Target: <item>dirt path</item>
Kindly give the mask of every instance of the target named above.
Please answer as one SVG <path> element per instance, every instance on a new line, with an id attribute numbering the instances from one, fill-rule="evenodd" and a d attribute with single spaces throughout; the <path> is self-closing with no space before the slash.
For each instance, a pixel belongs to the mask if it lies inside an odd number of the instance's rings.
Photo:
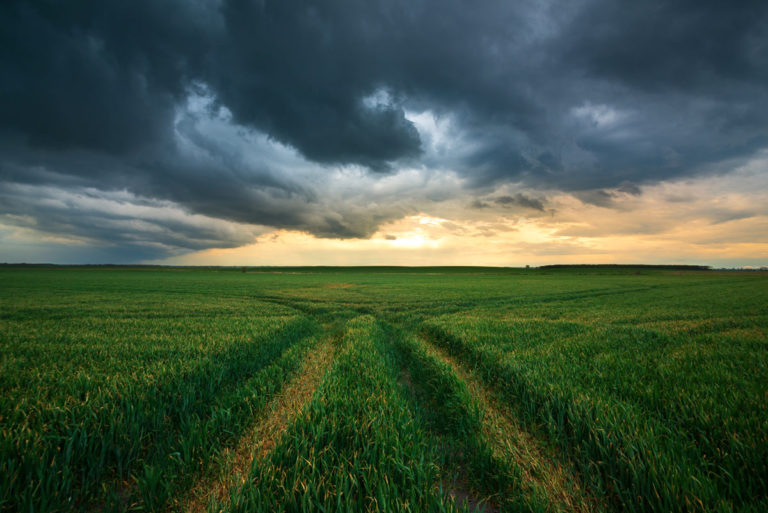
<path id="1" fill-rule="evenodd" d="M 195 513 L 205 512 L 211 502 L 227 502 L 230 488 L 244 483 L 254 462 L 262 460 L 276 445 L 282 434 L 310 400 L 321 381 L 324 374 L 332 362 L 336 351 L 333 341 L 329 338 L 310 350 L 297 376 L 275 396 L 265 410 L 265 415 L 250 428 L 234 448 L 227 449 L 221 457 L 222 467 L 216 476 L 202 480 L 185 497 L 183 510 Z"/>
<path id="2" fill-rule="evenodd" d="M 444 494 L 452 499 L 457 507 L 466 507 L 474 513 L 496 513 L 499 509 L 485 499 L 481 498 L 472 492 L 465 479 L 466 473 L 464 469 L 459 468 L 455 470 L 454 475 L 449 475 L 442 471 L 443 487 L 442 489 Z M 416 396 L 410 373 L 407 368 L 401 368 L 398 382 L 402 387 L 406 388 L 411 395 Z"/>
<path id="3" fill-rule="evenodd" d="M 450 355 L 427 340 L 422 338 L 430 355 L 450 365 L 459 377 L 463 380 L 483 411 L 482 426 L 483 434 L 490 444 L 496 456 L 505 460 L 512 459 L 522 468 L 525 481 L 535 484 L 538 489 L 544 491 L 550 503 L 560 511 L 591 512 L 606 511 L 605 505 L 597 498 L 588 495 L 579 480 L 579 474 L 555 457 L 551 448 L 542 440 L 523 429 L 506 406 L 501 403 L 480 381 L 467 371 Z"/>

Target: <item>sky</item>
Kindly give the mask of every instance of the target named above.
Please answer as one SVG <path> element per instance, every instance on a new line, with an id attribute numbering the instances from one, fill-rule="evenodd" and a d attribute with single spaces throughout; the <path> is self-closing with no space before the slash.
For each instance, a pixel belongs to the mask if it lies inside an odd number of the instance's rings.
<path id="1" fill-rule="evenodd" d="M 0 3 L 0 262 L 219 265 L 473 265 L 516 266 L 573 263 L 684 263 L 731 267 L 768 265 L 768 2 L 548 0 L 365 0 L 166 0 L 105 1 L 7 0 Z"/>

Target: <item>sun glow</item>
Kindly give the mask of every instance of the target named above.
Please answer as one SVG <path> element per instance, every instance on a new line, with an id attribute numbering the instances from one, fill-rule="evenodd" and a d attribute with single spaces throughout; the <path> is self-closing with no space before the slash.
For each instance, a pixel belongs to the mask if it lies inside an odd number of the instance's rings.
<path id="1" fill-rule="evenodd" d="M 572 194 L 560 193 L 549 195 L 545 211 L 517 210 L 492 206 L 492 200 L 485 200 L 489 207 L 471 208 L 450 203 L 442 208 L 438 202 L 433 213 L 421 212 L 384 223 L 369 238 L 351 239 L 320 238 L 299 231 L 277 230 L 257 236 L 254 243 L 231 249 L 210 249 L 164 260 L 160 263 L 199 265 L 468 265 L 518 266 L 558 263 L 605 263 L 628 262 L 664 263 L 695 263 L 730 266 L 733 261 L 759 266 L 768 262 L 768 243 L 764 236 L 768 231 L 768 195 L 761 175 L 748 165 L 739 174 L 728 177 L 732 190 L 722 193 L 722 176 L 645 187 L 640 195 L 610 191 L 604 195 L 613 202 L 610 206 L 591 203 Z"/>

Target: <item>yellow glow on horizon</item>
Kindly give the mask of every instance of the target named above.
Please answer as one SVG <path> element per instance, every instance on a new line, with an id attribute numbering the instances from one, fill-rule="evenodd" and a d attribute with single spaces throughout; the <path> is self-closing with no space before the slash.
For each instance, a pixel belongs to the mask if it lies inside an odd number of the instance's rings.
<path id="1" fill-rule="evenodd" d="M 385 223 L 369 239 L 328 239 L 290 230 L 277 230 L 257 237 L 254 243 L 235 248 L 204 250 L 165 260 L 160 263 L 190 265 L 468 265 L 517 266 L 562 263 L 696 263 L 709 264 L 738 259 L 759 265 L 768 264 L 768 188 L 753 180 L 755 175 L 746 174 L 741 190 L 724 192 L 719 177 L 645 187 L 641 196 L 615 192 L 614 203 L 609 207 L 588 203 L 571 194 L 557 193 L 549 196 L 546 211 L 473 208 L 453 202 L 430 213 L 422 212 Z"/>

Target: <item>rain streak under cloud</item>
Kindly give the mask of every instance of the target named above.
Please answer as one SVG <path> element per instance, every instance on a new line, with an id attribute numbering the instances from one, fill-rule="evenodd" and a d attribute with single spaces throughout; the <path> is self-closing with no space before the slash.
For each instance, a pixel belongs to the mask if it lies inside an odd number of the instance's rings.
<path id="1" fill-rule="evenodd" d="M 159 262 L 221 264 L 477 264 L 508 265 L 567 262 L 661 261 L 733 265 L 765 265 L 768 252 L 768 3 L 752 2 L 485 1 L 245 1 L 27 2 L 11 0 L 0 4 L 0 261 L 83 263 Z"/>

